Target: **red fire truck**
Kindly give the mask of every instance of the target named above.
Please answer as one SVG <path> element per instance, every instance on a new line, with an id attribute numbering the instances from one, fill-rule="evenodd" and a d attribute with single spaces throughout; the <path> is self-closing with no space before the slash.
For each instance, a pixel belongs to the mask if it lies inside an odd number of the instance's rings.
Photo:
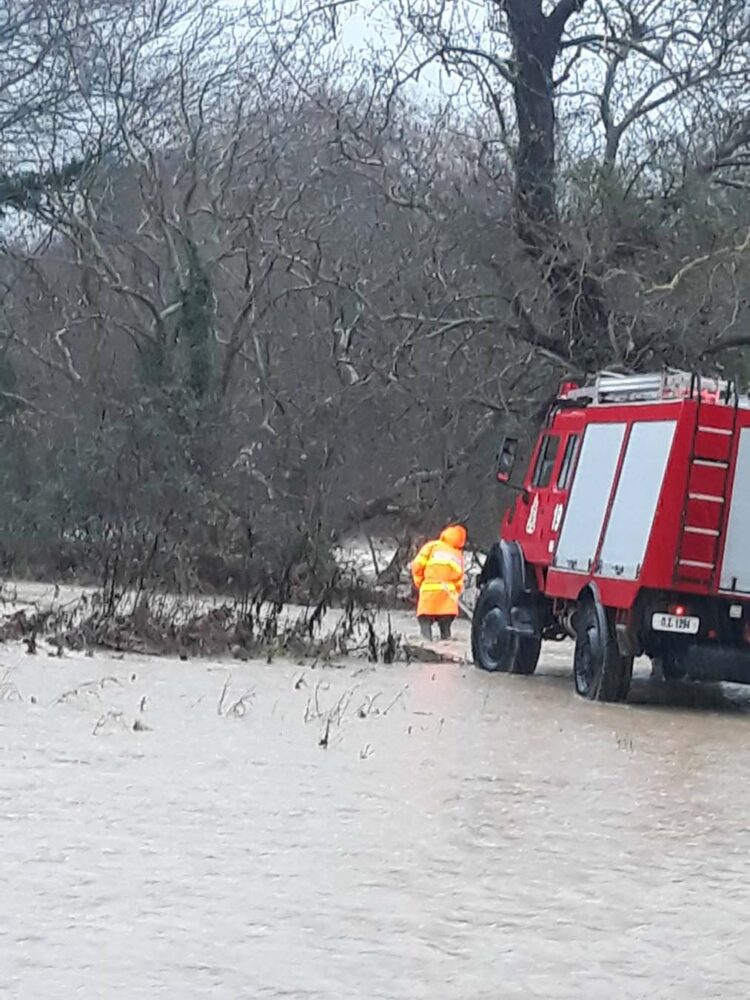
<path id="1" fill-rule="evenodd" d="M 489 553 L 478 581 L 481 588 L 472 619 L 472 652 L 476 665 L 486 670 L 528 674 L 535 672 L 542 640 L 575 639 L 574 676 L 577 693 L 592 699 L 615 701 L 627 698 L 635 656 L 647 655 L 667 678 L 750 683 L 750 398 L 740 395 L 732 382 L 670 371 L 639 376 L 601 375 L 588 387 L 565 383 L 549 412 L 517 499 L 503 518 L 498 542 Z M 518 442 L 506 437 L 498 455 L 497 480 L 509 485 Z"/>

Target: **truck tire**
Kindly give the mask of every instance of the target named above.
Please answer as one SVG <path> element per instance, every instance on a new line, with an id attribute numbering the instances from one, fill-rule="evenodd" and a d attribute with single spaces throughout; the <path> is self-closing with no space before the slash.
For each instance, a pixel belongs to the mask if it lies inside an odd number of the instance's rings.
<path id="1" fill-rule="evenodd" d="M 535 671 L 541 647 L 541 638 L 522 637 L 510 631 L 510 603 L 506 583 L 503 579 L 495 578 L 484 587 L 477 601 L 472 620 L 472 656 L 476 666 L 486 671 L 530 675 Z"/>
<path id="2" fill-rule="evenodd" d="M 511 673 L 522 675 L 531 675 L 535 672 L 540 656 L 542 642 L 541 637 L 517 637 L 516 655 Z"/>
<path id="3" fill-rule="evenodd" d="M 574 657 L 574 679 L 577 693 L 590 700 L 609 702 L 624 701 L 627 697 L 632 676 L 633 657 L 621 655 L 616 639 L 610 614 L 591 596 L 587 595 L 579 601 L 575 616 L 576 643 Z"/>

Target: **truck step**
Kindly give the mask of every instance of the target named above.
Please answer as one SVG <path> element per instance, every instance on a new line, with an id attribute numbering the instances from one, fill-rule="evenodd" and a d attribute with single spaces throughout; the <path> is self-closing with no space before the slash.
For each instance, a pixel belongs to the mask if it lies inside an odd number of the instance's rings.
<path id="1" fill-rule="evenodd" d="M 733 434 L 731 429 L 699 425 L 696 429 L 693 445 L 693 456 L 703 461 L 712 461 L 728 463 L 733 443 Z"/>

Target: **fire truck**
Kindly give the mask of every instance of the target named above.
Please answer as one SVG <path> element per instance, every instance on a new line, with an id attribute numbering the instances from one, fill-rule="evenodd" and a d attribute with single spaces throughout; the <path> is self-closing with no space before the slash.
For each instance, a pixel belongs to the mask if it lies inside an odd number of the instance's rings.
<path id="1" fill-rule="evenodd" d="M 478 668 L 530 675 L 537 667 L 542 640 L 574 639 L 573 672 L 577 693 L 592 700 L 617 701 L 627 698 L 635 656 L 650 656 L 656 670 L 666 678 L 750 683 L 750 400 L 733 382 L 681 372 L 667 371 L 635 376 L 601 373 L 590 385 L 564 384 L 548 413 L 517 497 L 502 519 L 499 540 L 489 552 L 478 581 L 480 590 L 472 618 L 472 654 Z M 510 486 L 519 440 L 506 437 L 499 447 L 496 480 Z"/>

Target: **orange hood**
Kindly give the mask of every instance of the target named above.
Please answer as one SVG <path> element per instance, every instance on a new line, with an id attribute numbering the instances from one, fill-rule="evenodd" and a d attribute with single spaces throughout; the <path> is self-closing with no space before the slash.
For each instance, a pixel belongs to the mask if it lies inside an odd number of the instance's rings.
<path id="1" fill-rule="evenodd" d="M 465 528 L 461 525 L 450 525 L 444 529 L 440 536 L 441 541 L 459 550 L 464 548 L 467 537 Z"/>

